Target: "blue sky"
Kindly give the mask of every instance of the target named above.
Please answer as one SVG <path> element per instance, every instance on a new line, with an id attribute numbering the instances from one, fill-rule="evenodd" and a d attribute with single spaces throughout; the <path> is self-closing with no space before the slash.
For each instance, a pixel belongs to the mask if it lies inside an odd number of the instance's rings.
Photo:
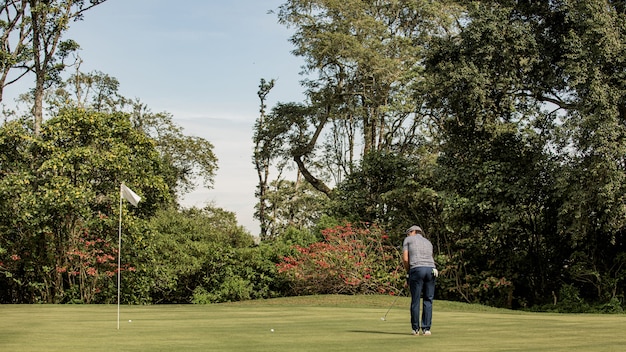
<path id="1" fill-rule="evenodd" d="M 303 101 L 302 89 L 299 84 L 302 61 L 291 54 L 293 47 L 288 39 L 292 34 L 291 30 L 277 23 L 277 14 L 268 14 L 268 10 L 275 10 L 282 4 L 283 0 L 190 0 L 175 2 L 168 0 L 109 0 L 86 13 L 84 21 L 72 24 L 67 37 L 76 40 L 81 47 L 80 55 L 84 62 L 81 67 L 82 72 L 100 71 L 118 79 L 120 83 L 120 94 L 130 98 L 138 98 L 154 112 L 166 111 L 172 114 L 175 121 L 185 129 L 185 133 L 202 137 L 213 143 L 219 166 L 213 190 L 201 188 L 186 196 L 182 205 L 203 207 L 208 202 L 237 214 L 239 224 L 244 226 L 254 235 L 259 234 L 258 224 L 253 218 L 255 200 L 254 195 L 257 178 L 252 162 L 252 127 L 259 113 L 258 86 L 261 78 L 278 80 L 269 97 L 267 106 L 271 108 L 276 102 Z"/>

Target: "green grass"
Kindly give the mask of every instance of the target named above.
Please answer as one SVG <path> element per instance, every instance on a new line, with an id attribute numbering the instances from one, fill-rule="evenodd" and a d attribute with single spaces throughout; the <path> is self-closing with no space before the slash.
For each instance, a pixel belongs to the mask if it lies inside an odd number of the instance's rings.
<path id="1" fill-rule="evenodd" d="M 526 313 L 451 302 L 435 301 L 432 336 L 411 336 L 408 311 L 409 298 L 401 297 L 388 314 L 386 322 L 381 320 L 394 298 L 387 296 L 311 296 L 211 305 L 179 305 L 121 306 L 120 330 L 117 329 L 117 307 L 113 305 L 0 305 L 0 351 L 355 351 L 622 351 L 626 345 L 626 315 L 565 314 Z"/>

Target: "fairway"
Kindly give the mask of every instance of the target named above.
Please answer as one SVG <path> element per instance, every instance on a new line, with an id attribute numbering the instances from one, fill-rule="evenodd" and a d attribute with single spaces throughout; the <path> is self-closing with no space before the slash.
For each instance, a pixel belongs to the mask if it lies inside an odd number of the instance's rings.
<path id="1" fill-rule="evenodd" d="M 526 313 L 451 302 L 435 301 L 432 336 L 411 336 L 408 307 L 410 298 L 401 297 L 388 314 L 386 322 L 381 319 L 393 301 L 393 296 L 312 296 L 209 305 L 178 305 L 122 306 L 120 327 L 117 331 L 117 307 L 112 305 L 0 305 L 0 351 L 573 351 L 622 351 L 626 345 L 626 315 L 557 314 Z"/>

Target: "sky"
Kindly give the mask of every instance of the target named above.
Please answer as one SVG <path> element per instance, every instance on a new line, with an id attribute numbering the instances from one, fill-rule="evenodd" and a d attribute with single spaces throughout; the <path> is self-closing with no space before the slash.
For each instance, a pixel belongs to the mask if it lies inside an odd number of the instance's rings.
<path id="1" fill-rule="evenodd" d="M 169 112 L 185 134 L 201 137 L 211 142 L 218 160 L 218 168 L 213 189 L 200 187 L 183 198 L 181 205 L 202 207 L 211 204 L 235 213 L 239 224 L 256 236 L 259 232 L 259 226 L 253 215 L 256 201 L 254 194 L 258 179 L 252 161 L 254 123 L 259 114 L 260 103 L 257 93 L 261 78 L 276 79 L 276 86 L 270 93 L 266 104 L 270 109 L 278 102 L 300 102 L 304 99 L 299 81 L 303 60 L 290 53 L 294 48 L 288 40 L 294 31 L 278 23 L 277 14 L 268 14 L 268 10 L 277 10 L 284 0 L 187 0 L 175 2 L 170 0 L 109 0 L 86 12 L 83 21 L 73 22 L 65 38 L 75 40 L 81 47 L 79 54 L 83 61 L 80 70 L 85 73 L 99 71 L 117 79 L 120 84 L 119 93 L 128 98 L 138 98 L 153 112 Z M 8 86 L 4 93 L 9 93 L 12 88 Z"/>

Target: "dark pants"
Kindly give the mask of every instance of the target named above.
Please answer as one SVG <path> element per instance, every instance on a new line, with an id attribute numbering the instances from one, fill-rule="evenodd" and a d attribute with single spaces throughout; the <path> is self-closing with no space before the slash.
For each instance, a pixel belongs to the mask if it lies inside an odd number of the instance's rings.
<path id="1" fill-rule="evenodd" d="M 420 300 L 422 292 L 424 292 L 423 301 L 423 310 L 421 318 L 421 329 L 425 331 L 430 329 L 432 321 L 432 303 L 434 298 L 435 286 L 435 278 L 432 272 L 432 267 L 415 267 L 410 270 L 409 275 L 409 285 L 411 293 L 411 305 L 410 309 L 411 313 L 411 320 L 412 330 L 420 330 Z"/>

